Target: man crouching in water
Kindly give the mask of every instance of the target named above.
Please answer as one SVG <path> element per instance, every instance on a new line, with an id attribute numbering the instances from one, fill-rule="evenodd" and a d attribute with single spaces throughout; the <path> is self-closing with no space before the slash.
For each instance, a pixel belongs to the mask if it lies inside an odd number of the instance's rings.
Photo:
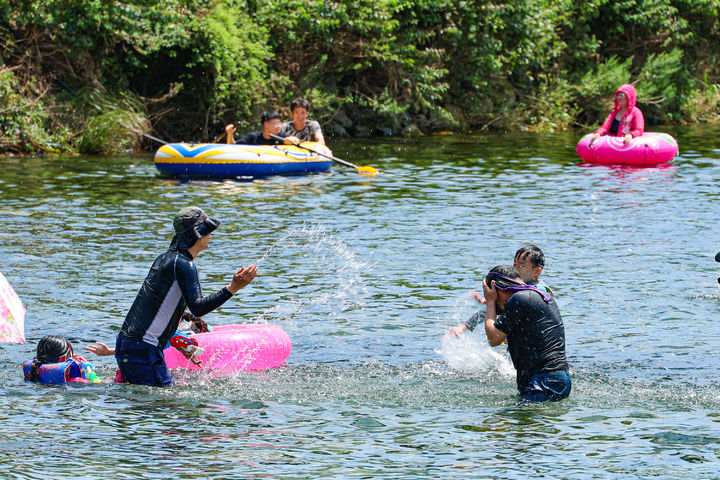
<path id="1" fill-rule="evenodd" d="M 125 320 L 116 342 L 115 355 L 124 382 L 154 386 L 172 385 L 172 377 L 165 362 L 163 349 L 175 332 L 186 306 L 195 317 L 201 317 L 221 306 L 239 290 L 248 285 L 257 276 L 257 266 L 253 265 L 236 271 L 230 284 L 212 295 L 203 296 L 194 260 L 198 254 L 209 247 L 211 234 L 220 224 L 219 220 L 207 216 L 203 210 L 197 207 L 186 207 L 175 216 L 173 224 L 175 234 L 167 251 L 156 258 Z"/>
<path id="2" fill-rule="evenodd" d="M 522 400 L 531 402 L 558 401 L 570 395 L 571 383 L 565 351 L 565 335 L 563 322 L 558 308 L 552 296 L 523 282 L 518 272 L 511 266 L 503 265 L 491 269 L 483 282 L 484 296 L 486 300 L 485 330 L 490 346 L 497 346 L 507 338 L 509 352 L 517 373 L 517 386 Z"/>

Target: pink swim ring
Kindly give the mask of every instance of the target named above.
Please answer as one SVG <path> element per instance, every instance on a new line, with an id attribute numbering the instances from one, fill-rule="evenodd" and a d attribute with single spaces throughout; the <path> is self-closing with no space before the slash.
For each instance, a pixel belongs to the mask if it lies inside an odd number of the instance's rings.
<path id="1" fill-rule="evenodd" d="M 289 357 L 292 347 L 289 335 L 280 327 L 267 324 L 235 324 L 233 325 L 216 325 L 211 332 L 190 335 L 197 340 L 203 352 L 197 356 L 202 362 L 201 368 L 194 364 L 174 348 L 169 348 L 164 351 L 166 363 L 169 369 L 185 368 L 195 370 L 211 370 L 225 374 L 233 374 L 240 371 L 259 370 L 280 367 Z"/>
<path id="2" fill-rule="evenodd" d="M 624 144 L 623 137 L 618 137 L 606 135 L 599 138 L 590 144 L 592 134 L 585 135 L 578 143 L 576 149 L 581 159 L 588 163 L 637 166 L 643 167 L 663 165 L 671 161 L 678 154 L 678 143 L 670 134 L 655 132 L 646 132 L 641 136 L 633 138 L 628 145 Z"/>

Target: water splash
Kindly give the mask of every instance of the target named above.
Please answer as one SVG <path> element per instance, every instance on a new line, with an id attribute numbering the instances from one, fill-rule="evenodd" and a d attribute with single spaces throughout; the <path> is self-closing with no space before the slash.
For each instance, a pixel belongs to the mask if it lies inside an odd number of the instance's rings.
<path id="1" fill-rule="evenodd" d="M 333 317 L 345 311 L 363 307 L 369 294 L 363 282 L 367 274 L 373 270 L 373 265 L 369 262 L 362 260 L 340 239 L 325 229 L 324 225 L 312 224 L 305 222 L 301 227 L 290 229 L 281 235 L 256 261 L 258 265 L 273 258 L 273 253 L 281 249 L 286 259 L 289 251 L 294 252 L 293 256 L 296 261 L 306 260 L 303 270 L 307 278 L 314 278 L 314 288 L 305 290 L 291 299 L 286 299 L 266 310 L 256 318 L 256 323 L 267 323 L 269 317 L 287 319 L 310 310 L 329 310 L 328 314 Z"/>
<path id="2" fill-rule="evenodd" d="M 474 371 L 487 371 L 496 372 L 504 376 L 511 377 L 515 376 L 515 370 L 508 358 L 503 354 L 492 349 L 488 344 L 482 332 L 477 331 L 470 333 L 466 333 L 454 338 L 447 338 L 443 337 L 440 350 L 438 352 L 449 366 L 454 370 L 469 372 Z"/>
<path id="3" fill-rule="evenodd" d="M 443 336 L 440 350 L 435 352 L 441 354 L 446 363 L 454 370 L 470 372 L 470 371 L 495 372 L 505 376 L 515 376 L 515 370 L 507 356 L 489 346 L 482 329 L 482 322 L 474 332 L 466 332 L 456 337 Z M 454 325 L 460 324 L 472 315 L 468 312 L 476 311 L 479 305 L 469 292 L 458 297 L 451 309 L 450 316 Z"/>

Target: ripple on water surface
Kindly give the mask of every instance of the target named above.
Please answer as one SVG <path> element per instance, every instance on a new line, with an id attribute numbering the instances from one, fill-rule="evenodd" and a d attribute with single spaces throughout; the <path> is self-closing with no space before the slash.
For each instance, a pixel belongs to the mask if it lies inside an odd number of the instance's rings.
<path id="1" fill-rule="evenodd" d="M 0 268 L 27 304 L 27 345 L 0 345 L 0 395 L 9 407 L 0 411 L 0 476 L 10 478 L 72 477 L 161 478 L 189 476 L 216 478 L 717 478 L 720 449 L 718 370 L 718 265 L 717 179 L 720 173 L 715 131 L 676 130 L 682 153 L 670 168 L 630 170 L 579 166 L 574 150 L 577 134 L 515 135 L 345 141 L 333 146 L 336 154 L 356 163 L 376 165 L 383 173 L 372 180 L 335 166 L 330 173 L 306 177 L 277 177 L 252 182 L 178 181 L 158 178 L 149 158 L 0 159 Z M 42 388 L 22 382 L 19 368 L 44 333 L 60 333 L 79 346 L 96 340 L 112 341 L 154 257 L 170 242 L 172 214 L 187 204 L 198 204 L 224 222 L 197 262 L 207 293 L 223 286 L 238 266 L 258 262 L 261 276 L 207 320 L 211 323 L 266 322 L 281 325 L 293 338 L 293 351 L 284 369 L 225 378 L 178 373 L 178 386 L 164 390 L 111 384 Z M 573 385 L 572 397 L 558 404 L 528 406 L 516 405 L 514 371 L 505 351 L 488 347 L 481 331 L 444 341 L 443 332 L 472 315 L 478 308 L 470 295 L 490 267 L 511 262 L 514 251 L 526 241 L 540 245 L 547 257 L 543 278 L 553 288 L 565 322 Z M 103 377 L 113 378 L 111 359 L 95 359 Z"/>

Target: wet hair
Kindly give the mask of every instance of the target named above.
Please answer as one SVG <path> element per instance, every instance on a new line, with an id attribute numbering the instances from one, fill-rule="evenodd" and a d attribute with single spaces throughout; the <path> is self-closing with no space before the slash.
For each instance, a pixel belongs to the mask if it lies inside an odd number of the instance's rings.
<path id="1" fill-rule="evenodd" d="M 490 286 L 492 281 L 495 281 L 495 287 L 499 290 L 515 292 L 526 290 L 532 290 L 540 294 L 543 299 L 547 304 L 550 300 L 551 296 L 533 286 L 524 283 L 520 275 L 514 267 L 507 265 L 502 265 L 492 268 L 485 278 L 485 282 Z"/>
<path id="2" fill-rule="evenodd" d="M 264 111 L 261 116 L 261 124 L 263 124 L 268 121 L 274 119 L 279 119 L 281 118 L 280 114 L 276 111 L 272 110 L 274 111 Z"/>
<path id="3" fill-rule="evenodd" d="M 529 259 L 533 267 L 539 267 L 544 268 L 545 262 L 545 257 L 541 249 L 534 245 L 529 244 L 524 246 L 517 250 L 514 258 L 517 259 L 525 258 Z"/>
<path id="4" fill-rule="evenodd" d="M 302 107 L 309 111 L 309 102 L 305 99 L 306 98 L 298 97 L 291 102 L 290 106 L 290 110 L 291 112 L 297 107 Z"/>
<path id="5" fill-rule="evenodd" d="M 522 285 L 524 284 L 520 275 L 514 267 L 507 265 L 500 265 L 491 269 L 485 279 L 489 287 L 491 285 L 490 281 L 495 281 L 496 288 L 503 290 L 507 289 L 510 287 Z"/>
<path id="6" fill-rule="evenodd" d="M 39 367 L 45 364 L 58 363 L 60 358 L 72 356 L 72 346 L 69 341 L 63 337 L 52 335 L 45 335 L 38 343 L 36 351 L 36 355 L 32 362 L 29 374 L 29 381 L 38 382 Z"/>

